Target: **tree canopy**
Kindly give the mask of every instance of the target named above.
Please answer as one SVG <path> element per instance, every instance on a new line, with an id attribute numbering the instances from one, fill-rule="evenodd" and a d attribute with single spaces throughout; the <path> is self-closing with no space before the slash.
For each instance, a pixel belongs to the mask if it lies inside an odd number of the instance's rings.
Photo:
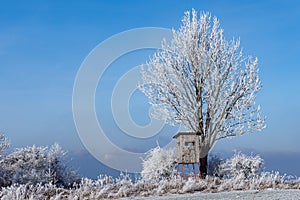
<path id="1" fill-rule="evenodd" d="M 156 52 L 141 72 L 143 81 L 139 86 L 140 90 L 148 97 L 153 108 L 152 114 L 155 118 L 163 120 L 172 125 L 181 124 L 189 131 L 193 131 L 199 134 L 202 151 L 202 156 L 206 156 L 216 140 L 262 130 L 265 126 L 265 118 L 260 111 L 260 105 L 256 105 L 255 101 L 257 92 L 261 89 L 262 85 L 258 73 L 258 59 L 251 56 L 244 56 L 240 46 L 240 40 L 236 39 L 226 40 L 224 36 L 223 31 L 217 18 L 206 12 L 201 13 L 199 19 L 196 11 L 192 9 L 192 12 L 187 11 L 182 20 L 182 24 L 179 30 L 173 30 L 173 37 L 170 42 L 162 41 L 162 48 Z"/>

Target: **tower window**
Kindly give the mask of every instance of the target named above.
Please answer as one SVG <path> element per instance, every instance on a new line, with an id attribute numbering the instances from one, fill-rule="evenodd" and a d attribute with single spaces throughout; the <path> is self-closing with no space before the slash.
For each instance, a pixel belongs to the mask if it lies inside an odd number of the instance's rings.
<path id="1" fill-rule="evenodd" d="M 185 142 L 185 146 L 195 146 L 195 142 Z"/>

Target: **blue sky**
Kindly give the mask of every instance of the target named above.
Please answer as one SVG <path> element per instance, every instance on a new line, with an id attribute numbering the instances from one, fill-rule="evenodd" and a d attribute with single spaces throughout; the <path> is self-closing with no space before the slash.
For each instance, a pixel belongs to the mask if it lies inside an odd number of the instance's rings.
<path id="1" fill-rule="evenodd" d="M 126 1 L 7 1 L 0 0 L 0 89 L 1 93 L 0 104 L 0 131 L 8 137 L 14 147 L 20 147 L 34 144 L 41 145 L 48 145 L 57 142 L 70 151 L 76 151 L 83 148 L 76 131 L 72 116 L 72 91 L 75 78 L 81 64 L 90 51 L 101 42 L 113 35 L 130 29 L 144 27 L 160 27 L 177 29 L 180 25 L 184 11 L 194 8 L 198 11 L 208 11 L 219 18 L 227 38 L 240 37 L 244 53 L 258 57 L 263 88 L 258 96 L 258 101 L 262 106 L 263 111 L 267 117 L 267 128 L 261 132 L 219 142 L 215 147 L 215 151 L 231 151 L 236 148 L 270 152 L 288 152 L 299 153 L 300 127 L 299 119 L 300 113 L 300 81 L 299 76 L 300 28 L 299 24 L 300 16 L 300 2 L 296 0 L 285 1 L 273 0 L 252 0 L 238 1 L 230 0 L 224 1 L 220 0 L 162 1 L 140 1 L 136 0 Z M 106 73 L 104 79 L 107 83 L 97 89 L 97 99 L 110 96 L 112 85 L 124 72 L 134 66 L 144 63 L 154 51 L 144 51 L 139 53 L 127 55 L 115 62 Z M 142 125 L 147 123 L 150 119 L 145 114 L 148 110 L 147 99 L 137 92 L 132 98 L 131 109 L 132 118 Z M 99 101 L 96 105 L 98 114 L 102 112 L 109 112 L 107 103 Z M 113 122 L 106 122 L 107 129 L 117 134 Z M 111 139 L 117 143 L 121 142 L 117 135 L 112 135 Z M 125 65 L 124 69 L 120 70 L 113 65 Z M 124 144 L 126 149 L 132 147 L 135 140 L 131 140 L 129 147 Z M 155 137 L 149 146 L 155 145 Z"/>

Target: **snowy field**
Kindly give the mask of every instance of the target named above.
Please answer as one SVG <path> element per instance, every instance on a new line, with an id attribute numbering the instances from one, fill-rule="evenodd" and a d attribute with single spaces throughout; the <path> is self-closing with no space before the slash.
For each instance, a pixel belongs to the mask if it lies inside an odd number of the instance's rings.
<path id="1" fill-rule="evenodd" d="M 132 199 L 136 200 L 140 199 L 145 200 L 153 200 L 151 199 L 166 200 L 170 199 L 173 200 L 199 200 L 197 199 L 206 200 L 231 200 L 235 199 L 244 200 L 294 200 L 300 200 L 300 190 L 264 190 L 260 191 L 256 190 L 249 190 L 247 191 L 233 191 L 229 192 L 209 193 L 203 193 L 199 192 L 191 194 L 174 195 L 162 196 L 148 197 L 140 198 L 142 197 L 132 198 L 123 198 L 124 200 L 127 199 Z"/>

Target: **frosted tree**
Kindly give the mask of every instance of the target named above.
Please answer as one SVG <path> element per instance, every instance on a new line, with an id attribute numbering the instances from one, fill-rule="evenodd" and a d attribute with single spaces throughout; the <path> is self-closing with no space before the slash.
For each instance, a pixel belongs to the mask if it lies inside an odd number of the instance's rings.
<path id="1" fill-rule="evenodd" d="M 227 40 L 224 37 L 222 28 L 220 28 L 219 21 L 216 17 L 212 17 L 210 13 L 202 13 L 198 19 L 197 11 L 186 12 L 183 18 L 181 27 L 177 31 L 173 29 L 173 37 L 171 42 L 162 41 L 162 49 L 155 53 L 147 65 L 141 72 L 143 81 L 139 86 L 140 90 L 148 97 L 153 108 L 151 114 L 157 119 L 163 120 L 172 125 L 183 125 L 188 131 L 192 131 L 198 134 L 201 146 L 200 171 L 204 177 L 207 172 L 207 156 L 216 141 L 221 139 L 245 134 L 262 130 L 265 126 L 265 117 L 261 115 L 260 106 L 255 104 L 256 94 L 261 88 L 261 83 L 258 73 L 258 59 L 250 56 L 244 56 L 240 47 L 240 41 L 235 39 Z"/>
<path id="2" fill-rule="evenodd" d="M 9 142 L 8 141 L 4 136 L 1 132 L 0 135 L 0 159 L 5 150 L 7 150 L 9 146 Z"/>

